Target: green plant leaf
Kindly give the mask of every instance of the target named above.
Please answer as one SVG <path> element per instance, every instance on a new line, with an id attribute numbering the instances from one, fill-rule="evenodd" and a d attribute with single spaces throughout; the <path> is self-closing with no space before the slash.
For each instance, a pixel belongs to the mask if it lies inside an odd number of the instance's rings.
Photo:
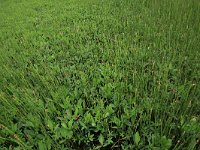
<path id="1" fill-rule="evenodd" d="M 46 145 L 42 142 L 44 141 L 40 141 L 39 140 L 38 145 L 39 150 L 47 150 L 47 149 Z"/>
<path id="2" fill-rule="evenodd" d="M 47 122 L 49 124 L 47 124 L 50 130 L 53 130 L 53 124 L 52 120 L 49 119 Z"/>
<path id="3" fill-rule="evenodd" d="M 102 134 L 101 133 L 98 139 L 102 146 L 104 143 L 104 138 Z"/>
<path id="4" fill-rule="evenodd" d="M 140 141 L 140 136 L 138 132 L 137 131 L 134 135 L 134 142 L 138 147 L 138 145 Z"/>
<path id="5" fill-rule="evenodd" d="M 73 135 L 73 131 L 70 130 L 65 128 L 61 127 L 59 131 L 60 131 L 61 136 L 67 139 L 71 139 Z"/>
<path id="6" fill-rule="evenodd" d="M 167 139 L 166 135 L 165 137 L 164 135 L 162 138 L 161 136 L 160 142 L 162 147 L 166 149 L 166 150 L 170 148 L 172 144 L 172 140 L 171 139 Z"/>
<path id="7" fill-rule="evenodd" d="M 61 123 L 62 127 L 67 128 L 67 127 L 66 123 L 63 122 Z"/>

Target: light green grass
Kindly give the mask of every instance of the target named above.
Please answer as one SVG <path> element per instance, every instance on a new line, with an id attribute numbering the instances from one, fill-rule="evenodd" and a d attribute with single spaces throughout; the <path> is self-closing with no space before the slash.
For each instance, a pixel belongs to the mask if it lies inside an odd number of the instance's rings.
<path id="1" fill-rule="evenodd" d="M 200 2 L 196 0 L 61 0 L 57 1 L 51 0 L 0 0 L 0 126 L 0 143 L 1 149 L 38 149 L 42 150 L 51 149 L 157 149 L 165 150 L 170 149 L 190 150 L 199 148 L 200 128 L 200 87 L 199 83 L 200 73 L 200 15 Z"/>

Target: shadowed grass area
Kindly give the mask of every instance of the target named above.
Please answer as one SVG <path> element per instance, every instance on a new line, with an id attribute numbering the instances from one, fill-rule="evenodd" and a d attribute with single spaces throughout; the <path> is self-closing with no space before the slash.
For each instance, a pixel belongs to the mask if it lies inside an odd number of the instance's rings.
<path id="1" fill-rule="evenodd" d="M 199 50 L 200 44 L 200 2 L 196 0 L 73 0 L 62 0 L 58 1 L 50 0 L 34 0 L 30 1 L 20 0 L 0 0 L 0 126 L 0 144 L 2 149 L 38 149 L 42 150 L 51 149 L 173 149 L 187 150 L 199 149 L 200 124 L 200 86 L 199 82 L 200 74 Z"/>

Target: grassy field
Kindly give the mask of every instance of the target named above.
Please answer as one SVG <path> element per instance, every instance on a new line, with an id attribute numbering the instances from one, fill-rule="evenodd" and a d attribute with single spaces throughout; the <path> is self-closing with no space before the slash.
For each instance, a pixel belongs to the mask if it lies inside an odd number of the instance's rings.
<path id="1" fill-rule="evenodd" d="M 118 149 L 131 150 L 135 149 L 142 150 L 196 150 L 200 149 L 200 55 L 200 0 L 58 0 L 0 0 L 0 149 L 5 150 L 37 149 L 41 150 L 84 149 Z"/>

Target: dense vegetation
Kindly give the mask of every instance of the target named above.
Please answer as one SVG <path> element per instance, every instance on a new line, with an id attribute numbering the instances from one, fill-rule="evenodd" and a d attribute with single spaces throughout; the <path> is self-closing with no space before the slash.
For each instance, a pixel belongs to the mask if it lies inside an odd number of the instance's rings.
<path id="1" fill-rule="evenodd" d="M 199 149 L 200 127 L 200 86 L 199 82 L 200 76 L 200 0 L 58 0 L 0 0 L 0 143 L 1 149 L 38 149 L 43 150 L 58 149 L 147 149 L 160 150 L 175 149 L 186 150 Z"/>

